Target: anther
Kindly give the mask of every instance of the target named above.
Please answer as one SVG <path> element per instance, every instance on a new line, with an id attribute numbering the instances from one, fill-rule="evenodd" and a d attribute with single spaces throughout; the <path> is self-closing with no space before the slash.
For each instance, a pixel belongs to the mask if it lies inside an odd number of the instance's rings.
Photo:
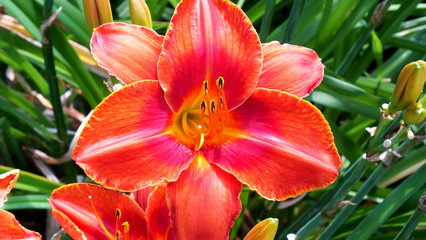
<path id="1" fill-rule="evenodd" d="M 203 82 L 203 87 L 205 94 L 207 94 L 209 89 L 208 86 L 208 81 L 206 80 L 204 81 Z"/>
<path id="2" fill-rule="evenodd" d="M 216 84 L 219 89 L 223 89 L 224 84 L 224 80 L 223 77 L 219 77 L 216 81 Z"/>
<path id="3" fill-rule="evenodd" d="M 210 104 L 211 106 L 211 113 L 214 114 L 216 109 L 215 103 L 213 99 Z"/>
<path id="4" fill-rule="evenodd" d="M 129 233 L 130 229 L 130 225 L 127 221 L 122 223 L 124 238 L 124 240 L 128 240 L 130 238 Z"/>
<path id="5" fill-rule="evenodd" d="M 128 222 L 127 221 L 122 223 L 123 231 L 124 233 L 128 233 L 130 229 L 130 226 Z"/>
<path id="6" fill-rule="evenodd" d="M 201 104 L 201 108 L 203 112 L 206 110 L 206 104 L 205 100 L 202 100 Z"/>

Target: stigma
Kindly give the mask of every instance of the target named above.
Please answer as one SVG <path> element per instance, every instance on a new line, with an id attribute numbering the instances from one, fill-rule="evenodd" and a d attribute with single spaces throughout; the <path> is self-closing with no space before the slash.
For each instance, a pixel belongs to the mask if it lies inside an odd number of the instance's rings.
<path id="1" fill-rule="evenodd" d="M 196 99 L 187 104 L 177 115 L 177 119 L 174 123 L 178 125 L 175 129 L 178 129 L 178 136 L 182 141 L 183 143 L 193 145 L 195 150 L 199 151 L 206 142 L 211 142 L 223 132 L 229 119 L 228 108 L 226 101 L 224 90 L 224 86 L 225 82 L 223 77 L 219 77 L 214 84 L 206 80 L 202 82 L 201 93 L 197 95 Z"/>

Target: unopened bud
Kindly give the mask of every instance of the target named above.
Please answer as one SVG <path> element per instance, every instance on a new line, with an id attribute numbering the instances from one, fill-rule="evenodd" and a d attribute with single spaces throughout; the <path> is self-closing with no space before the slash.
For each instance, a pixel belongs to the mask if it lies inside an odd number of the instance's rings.
<path id="1" fill-rule="evenodd" d="M 417 124 L 425 120 L 426 116 L 426 110 L 421 103 L 419 103 L 415 102 L 415 103 L 410 104 L 404 112 L 403 115 L 403 119 L 405 123 L 410 124 Z"/>
<path id="2" fill-rule="evenodd" d="M 83 5 L 87 24 L 90 31 L 91 33 L 94 28 L 95 28 L 105 23 L 112 22 L 113 20 L 110 2 L 109 0 L 83 0 Z"/>
<path id="3" fill-rule="evenodd" d="M 249 232 L 244 239 L 245 240 L 260 240 L 258 239 L 267 240 L 273 240 L 277 231 L 278 227 L 278 219 L 274 218 L 269 218 L 260 222 L 253 227 Z"/>
<path id="4" fill-rule="evenodd" d="M 395 113 L 402 110 L 406 109 L 409 105 L 416 102 L 420 95 L 423 91 L 423 87 L 426 80 L 426 62 L 420 60 L 406 65 L 402 70 L 398 78 L 396 85 L 389 108 L 388 113 Z"/>
<path id="5" fill-rule="evenodd" d="M 129 5 L 130 15 L 132 22 L 132 23 L 150 28 L 152 28 L 152 21 L 150 11 L 145 1 L 146 0 L 129 0 Z"/>

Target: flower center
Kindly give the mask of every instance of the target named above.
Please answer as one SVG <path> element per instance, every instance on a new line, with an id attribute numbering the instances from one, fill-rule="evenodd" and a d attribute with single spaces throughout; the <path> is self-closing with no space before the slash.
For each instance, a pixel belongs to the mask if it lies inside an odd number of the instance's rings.
<path id="1" fill-rule="evenodd" d="M 93 211 L 96 218 L 102 230 L 110 240 L 119 240 L 121 239 L 126 240 L 130 239 L 129 235 L 130 227 L 129 223 L 126 221 L 121 224 L 121 227 L 119 223 L 121 219 L 121 210 L 117 208 L 116 211 L 116 216 L 115 233 L 114 235 L 110 233 L 102 221 L 102 220 L 97 211 L 93 202 L 92 196 L 88 196 Z M 120 228 L 122 229 L 121 231 Z"/>
<path id="2" fill-rule="evenodd" d="M 205 143 L 213 140 L 222 133 L 229 119 L 228 108 L 226 102 L 224 91 L 224 81 L 223 77 L 219 77 L 216 81 L 214 88 L 209 88 L 209 81 L 203 81 L 201 94 L 197 96 L 195 101 L 189 101 L 175 117 L 173 130 L 181 141 L 185 144 L 194 146 L 195 150 L 199 150 Z"/>

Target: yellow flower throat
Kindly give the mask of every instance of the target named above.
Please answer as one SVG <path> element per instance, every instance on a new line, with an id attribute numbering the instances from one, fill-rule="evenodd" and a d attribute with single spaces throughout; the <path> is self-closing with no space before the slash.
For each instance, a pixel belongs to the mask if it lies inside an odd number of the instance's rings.
<path id="1" fill-rule="evenodd" d="M 229 115 L 224 92 L 224 81 L 223 77 L 219 77 L 216 81 L 215 88 L 209 90 L 209 83 L 207 80 L 203 82 L 201 94 L 196 97 L 195 101 L 188 102 L 176 115 L 173 124 L 173 131 L 181 142 L 186 145 L 194 146 L 195 150 L 199 150 L 206 143 L 212 143 L 219 138 L 220 134 L 224 131 L 226 123 L 229 121 Z"/>

